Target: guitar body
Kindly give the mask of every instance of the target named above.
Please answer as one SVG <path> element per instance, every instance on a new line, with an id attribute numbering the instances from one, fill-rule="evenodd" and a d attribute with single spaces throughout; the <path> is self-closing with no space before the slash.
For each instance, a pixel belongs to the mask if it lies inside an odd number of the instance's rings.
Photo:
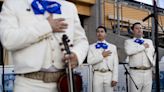
<path id="1" fill-rule="evenodd" d="M 65 74 L 59 78 L 57 86 L 58 87 L 58 91 L 61 92 L 68 92 L 69 88 L 68 89 L 69 85 L 68 80 L 68 76 L 69 75 Z M 75 91 L 73 92 L 81 92 L 82 90 L 82 79 L 80 75 L 78 74 L 73 74 L 73 78 Z"/>

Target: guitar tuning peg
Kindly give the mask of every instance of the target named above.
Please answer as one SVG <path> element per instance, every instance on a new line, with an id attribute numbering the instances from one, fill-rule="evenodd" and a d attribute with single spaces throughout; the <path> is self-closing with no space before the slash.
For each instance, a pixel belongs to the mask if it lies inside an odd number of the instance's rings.
<path id="1" fill-rule="evenodd" d="M 60 46 L 64 44 L 60 42 L 59 44 Z"/>
<path id="2" fill-rule="evenodd" d="M 62 48 L 61 51 L 63 52 L 65 49 Z"/>
<path id="3" fill-rule="evenodd" d="M 70 44 L 70 47 L 73 47 L 73 44 Z"/>
<path id="4" fill-rule="evenodd" d="M 69 38 L 67 41 L 68 42 L 70 42 Z"/>

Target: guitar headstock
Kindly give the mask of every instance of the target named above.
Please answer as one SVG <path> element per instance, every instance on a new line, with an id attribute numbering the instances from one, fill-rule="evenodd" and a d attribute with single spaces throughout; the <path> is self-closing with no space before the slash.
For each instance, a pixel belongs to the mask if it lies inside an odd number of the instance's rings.
<path id="1" fill-rule="evenodd" d="M 66 34 L 65 33 L 62 37 L 62 43 L 59 44 L 65 46 L 60 50 L 62 51 L 66 51 L 66 54 L 71 54 L 70 47 L 74 47 L 73 46 L 72 44 L 69 45 L 70 40 Z"/>

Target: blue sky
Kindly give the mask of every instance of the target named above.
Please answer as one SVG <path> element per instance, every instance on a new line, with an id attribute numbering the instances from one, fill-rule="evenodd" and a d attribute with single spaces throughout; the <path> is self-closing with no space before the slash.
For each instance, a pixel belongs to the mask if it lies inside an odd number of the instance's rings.
<path id="1" fill-rule="evenodd" d="M 159 0 L 159 7 L 163 8 L 164 10 L 164 0 Z"/>
<path id="2" fill-rule="evenodd" d="M 149 5 L 153 5 L 153 0 L 134 0 L 136 1 L 148 4 Z M 164 0 L 158 0 L 158 7 L 164 8 Z"/>
<path id="3" fill-rule="evenodd" d="M 153 0 L 134 0 L 136 1 L 145 3 L 151 5 L 153 4 L 152 1 Z"/>

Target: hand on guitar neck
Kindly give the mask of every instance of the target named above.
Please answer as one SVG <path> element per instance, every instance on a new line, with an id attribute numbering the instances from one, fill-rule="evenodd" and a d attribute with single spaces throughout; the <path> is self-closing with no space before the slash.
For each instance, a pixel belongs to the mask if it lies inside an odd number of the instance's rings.
<path id="1" fill-rule="evenodd" d="M 64 56 L 62 60 L 64 62 L 68 65 L 68 62 L 69 64 L 72 69 L 78 66 L 78 62 L 77 55 L 73 52 L 71 52 L 70 47 L 73 47 L 73 45 L 68 43 L 70 42 L 70 41 L 67 35 L 63 35 L 62 39 L 62 43 L 59 44 L 64 47 L 60 50 L 62 50 L 64 54 Z"/>
<path id="2" fill-rule="evenodd" d="M 69 40 L 67 35 L 63 35 L 62 38 L 62 43 L 59 44 L 62 46 L 64 46 L 64 48 L 60 49 L 63 51 L 64 55 L 63 60 L 62 58 L 63 62 L 67 63 L 66 64 L 66 74 L 65 74 L 59 78 L 58 85 L 57 84 L 58 88 L 58 91 L 61 92 L 81 92 L 82 88 L 82 79 L 80 75 L 78 74 L 74 74 L 72 70 L 78 65 L 78 61 L 77 57 L 75 53 L 71 52 L 70 47 L 74 46 L 72 45 L 67 44 L 71 41 Z"/>
<path id="3" fill-rule="evenodd" d="M 78 66 L 78 61 L 77 57 L 75 53 L 71 52 L 71 54 L 65 54 L 63 58 L 63 62 L 68 63 L 68 61 L 70 61 L 71 67 L 72 68 L 74 68 Z"/>

